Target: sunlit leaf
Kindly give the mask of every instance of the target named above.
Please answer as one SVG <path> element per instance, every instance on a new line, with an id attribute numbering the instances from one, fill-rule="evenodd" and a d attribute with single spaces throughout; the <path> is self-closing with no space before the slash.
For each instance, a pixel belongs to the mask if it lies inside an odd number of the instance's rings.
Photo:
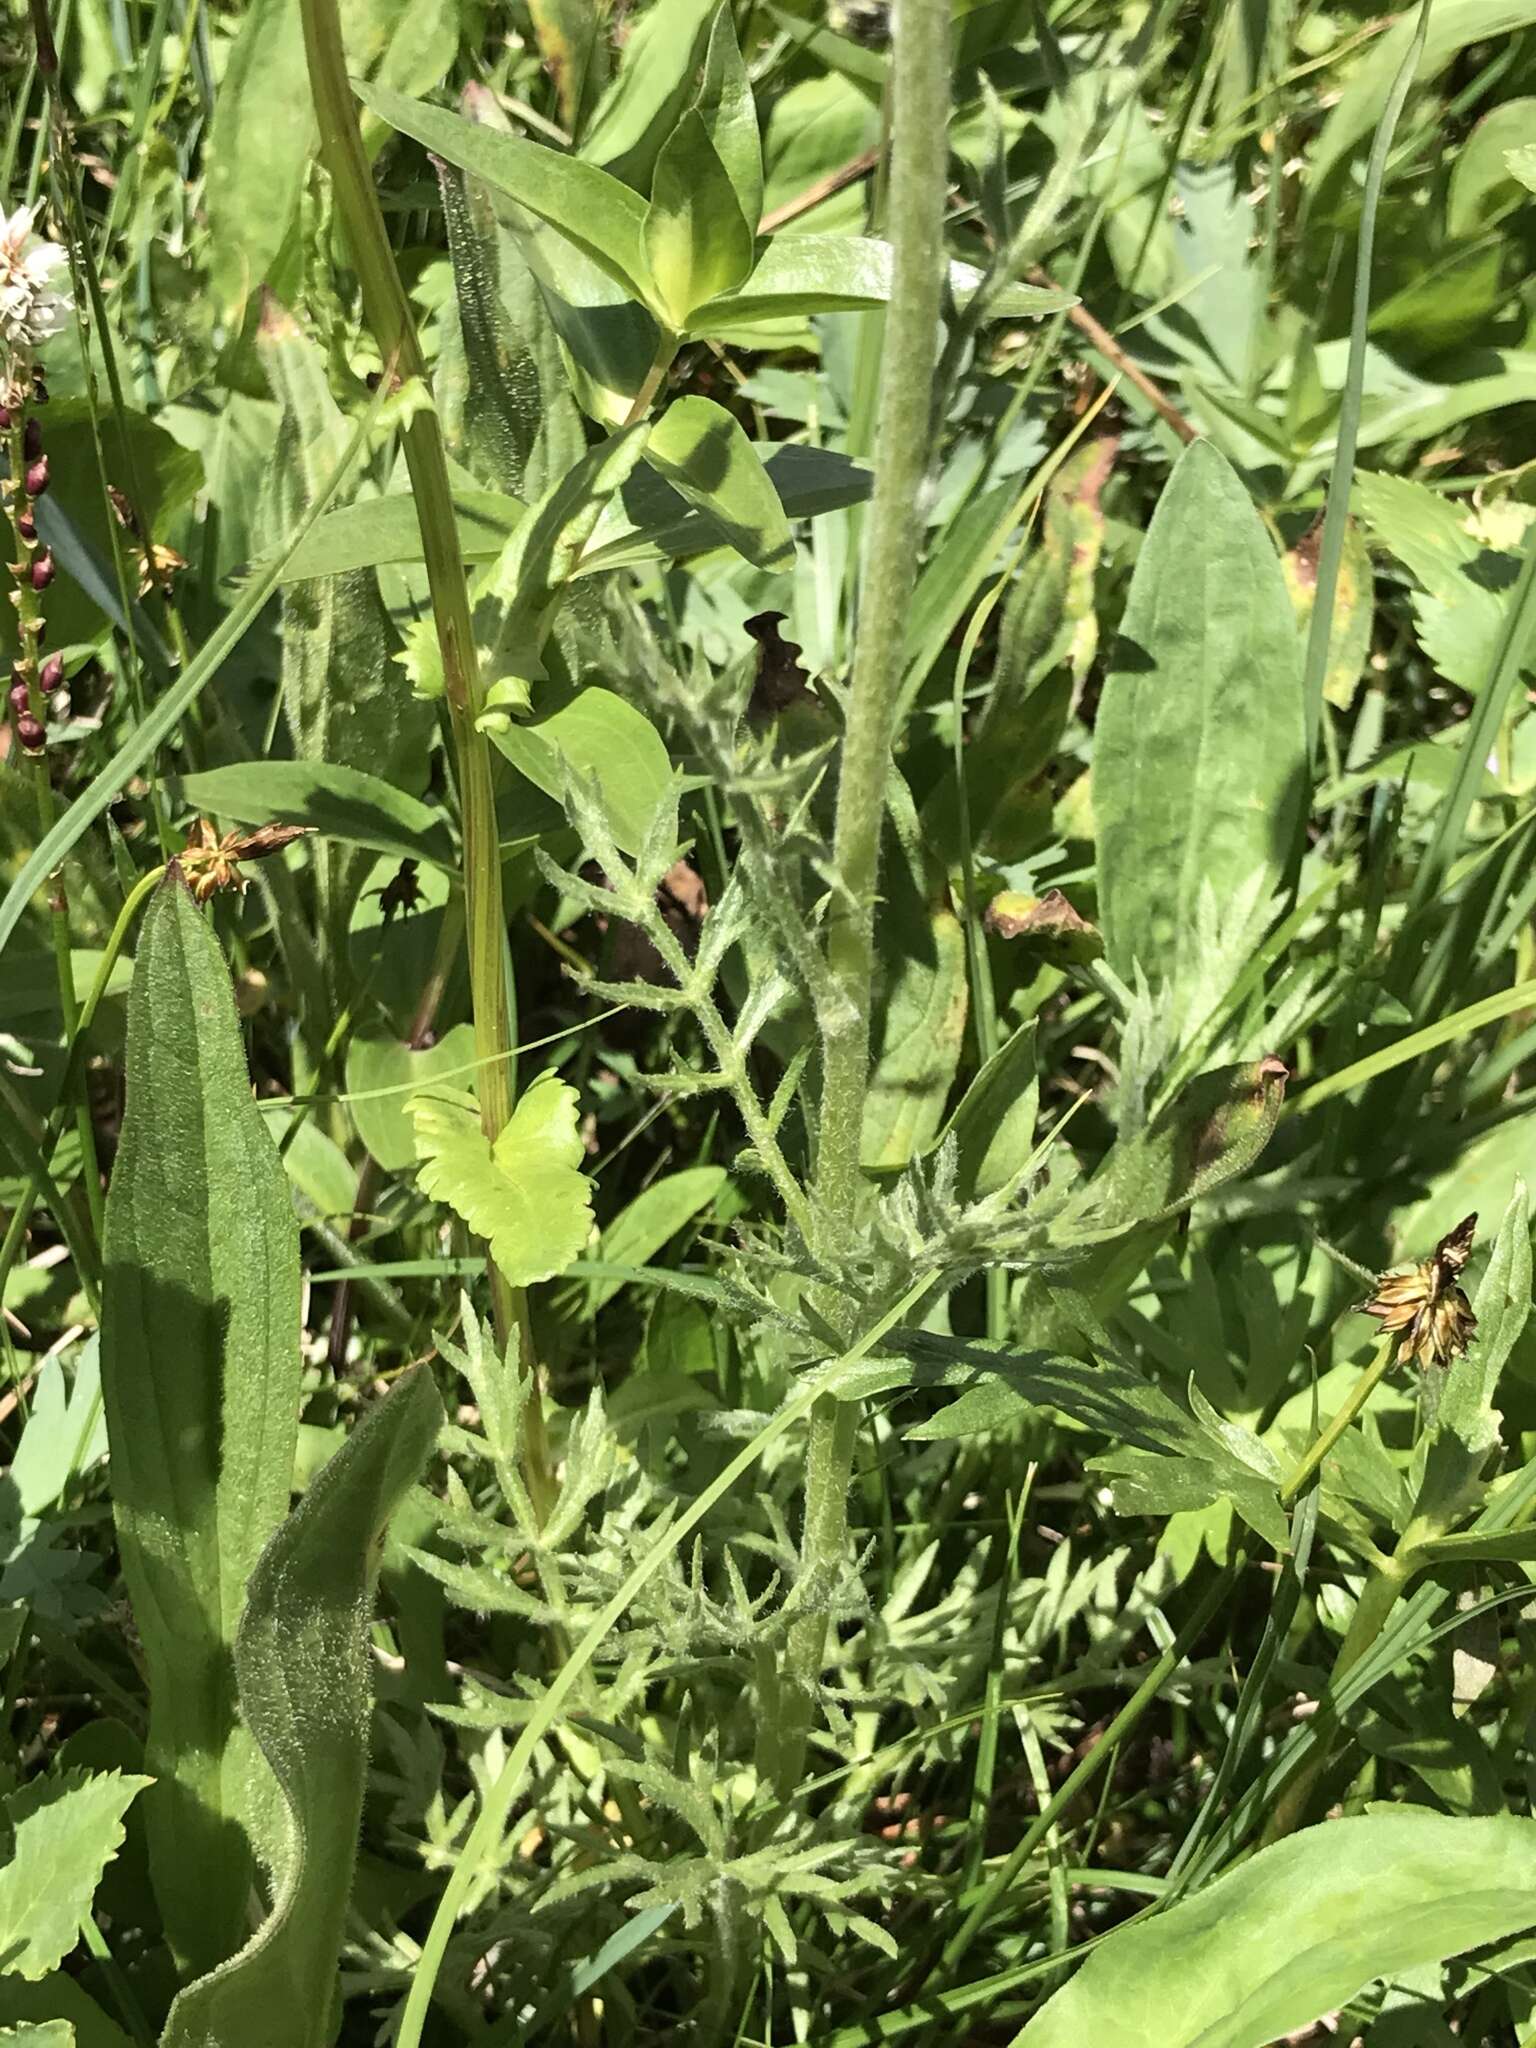
<path id="1" fill-rule="evenodd" d="M 548 1072 L 524 1090 L 510 1120 L 492 1145 L 481 1128 L 478 1109 L 470 1098 L 443 1089 L 411 1099 L 422 1189 L 450 1206 L 489 1247 L 491 1258 L 511 1285 L 523 1287 L 558 1276 L 580 1256 L 591 1229 L 590 1184 L 579 1168 L 584 1152 L 578 1125 L 576 1091 Z"/>

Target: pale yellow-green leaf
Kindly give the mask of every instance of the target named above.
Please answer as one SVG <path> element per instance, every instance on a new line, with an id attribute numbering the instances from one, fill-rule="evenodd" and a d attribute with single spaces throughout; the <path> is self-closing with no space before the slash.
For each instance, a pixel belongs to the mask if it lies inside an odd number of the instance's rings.
<path id="1" fill-rule="evenodd" d="M 578 1127 L 576 1091 L 548 1072 L 527 1088 L 494 1145 L 485 1137 L 473 1099 L 457 1091 L 438 1090 L 411 1099 L 422 1189 L 451 1207 L 488 1246 L 494 1263 L 513 1286 L 527 1286 L 562 1274 L 582 1252 L 591 1230 L 590 1183 L 580 1169 L 583 1149 Z"/>

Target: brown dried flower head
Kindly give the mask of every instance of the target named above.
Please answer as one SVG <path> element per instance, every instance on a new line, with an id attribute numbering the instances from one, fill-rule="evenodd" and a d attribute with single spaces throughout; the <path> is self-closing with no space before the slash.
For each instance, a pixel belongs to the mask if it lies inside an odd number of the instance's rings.
<path id="1" fill-rule="evenodd" d="M 243 893 L 248 878 L 239 871 L 243 862 L 266 858 L 313 829 L 305 826 L 269 824 L 249 833 L 233 830 L 219 837 L 211 822 L 200 817 L 193 826 L 177 863 L 197 902 L 205 903 L 219 890 L 234 889 Z"/>
<path id="2" fill-rule="evenodd" d="M 1416 1357 L 1421 1367 L 1446 1366 L 1465 1351 L 1476 1328 L 1476 1319 L 1458 1279 L 1470 1255 L 1477 1219 L 1474 1212 L 1438 1243 L 1430 1257 L 1409 1268 L 1393 1269 L 1380 1277 L 1373 1298 L 1362 1306 L 1362 1312 L 1377 1318 L 1384 1334 L 1403 1333 L 1397 1356 L 1398 1364 Z"/>

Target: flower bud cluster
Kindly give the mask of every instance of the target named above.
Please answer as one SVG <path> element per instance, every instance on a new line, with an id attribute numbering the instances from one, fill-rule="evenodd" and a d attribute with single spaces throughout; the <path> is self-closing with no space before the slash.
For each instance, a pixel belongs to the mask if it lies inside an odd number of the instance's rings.
<path id="1" fill-rule="evenodd" d="M 11 599 L 17 613 L 17 657 L 12 666 L 8 700 L 16 741 L 24 755 L 41 755 L 46 742 L 43 722 L 50 700 L 62 697 L 64 669 L 59 656 L 41 657 L 47 629 L 41 598 L 56 577 L 53 551 L 38 536 L 36 503 L 49 489 L 50 476 L 40 412 L 48 401 L 48 390 L 40 369 L 32 365 L 24 376 L 14 362 L 0 390 L 0 431 L 8 445 L 9 464 L 2 488 L 14 543 L 13 557 L 8 564 L 12 583 Z"/>

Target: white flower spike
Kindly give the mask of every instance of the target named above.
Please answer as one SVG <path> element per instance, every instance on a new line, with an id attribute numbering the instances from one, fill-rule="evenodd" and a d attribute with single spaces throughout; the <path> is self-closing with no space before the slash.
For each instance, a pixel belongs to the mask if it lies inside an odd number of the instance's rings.
<path id="1" fill-rule="evenodd" d="M 61 290 L 54 281 L 68 261 L 64 247 L 33 232 L 34 209 L 24 206 L 7 218 L 0 218 L 0 338 L 9 352 L 18 355 L 29 353 L 64 327 L 71 303 L 67 290 Z"/>

